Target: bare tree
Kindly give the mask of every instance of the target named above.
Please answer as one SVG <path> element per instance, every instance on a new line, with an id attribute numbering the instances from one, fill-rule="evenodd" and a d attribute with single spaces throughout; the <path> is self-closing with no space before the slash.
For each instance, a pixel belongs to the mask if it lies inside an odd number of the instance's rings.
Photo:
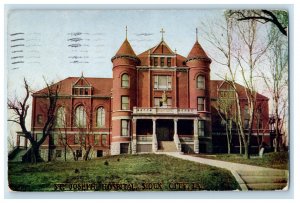
<path id="1" fill-rule="evenodd" d="M 229 10 L 229 12 L 230 16 L 234 17 L 239 21 L 245 21 L 254 20 L 263 24 L 267 23 L 271 23 L 278 28 L 278 29 L 283 35 L 287 36 L 288 20 L 288 15 L 287 11 L 283 10 L 267 10 L 264 9 L 260 10 Z"/>
<path id="2" fill-rule="evenodd" d="M 84 149 L 83 160 L 87 161 L 89 159 L 95 145 L 95 139 L 91 139 L 94 138 L 95 138 L 93 130 L 93 119 L 95 116 L 95 114 L 92 108 L 88 104 L 84 103 L 83 106 L 84 106 L 85 118 L 86 119 L 85 122 L 80 121 L 75 114 L 75 117 L 74 115 L 76 127 L 78 128 L 79 132 L 79 142 L 81 150 Z M 76 112 L 77 111 L 73 112 L 76 113 Z"/>
<path id="3" fill-rule="evenodd" d="M 55 125 L 55 131 L 57 134 L 58 144 L 63 146 L 64 150 L 64 159 L 66 162 L 67 158 L 67 153 L 68 149 L 70 150 L 73 156 L 74 161 L 77 161 L 76 151 L 74 149 L 70 144 L 70 140 L 68 134 L 68 127 L 72 124 L 70 123 L 69 123 L 66 117 L 67 113 L 67 112 L 71 112 L 71 111 L 65 103 L 62 103 L 62 106 L 61 106 L 57 109 Z M 57 112 L 59 111 L 63 110 L 62 111 L 64 112 Z"/>
<path id="4" fill-rule="evenodd" d="M 228 86 L 227 82 L 226 82 L 222 85 L 226 87 L 218 88 L 218 97 L 216 105 L 217 112 L 221 119 L 221 124 L 225 126 L 226 135 L 227 141 L 227 153 L 229 154 L 231 153 L 232 137 L 233 129 L 233 125 L 236 121 L 235 108 L 236 110 L 235 103 L 235 91 L 231 89 L 230 85 L 229 88 L 225 86 Z"/>
<path id="5" fill-rule="evenodd" d="M 28 112 L 29 106 L 28 102 L 30 95 L 31 91 L 29 85 L 24 77 L 25 97 L 22 99 L 17 99 L 17 96 L 13 99 L 8 99 L 8 108 L 14 112 L 14 116 L 7 121 L 13 122 L 19 124 L 22 130 L 24 137 L 30 141 L 31 146 L 29 160 L 32 163 L 43 161 L 39 153 L 39 149 L 42 144 L 51 133 L 53 129 L 55 117 L 56 105 L 59 91 L 60 87 L 59 83 L 55 84 L 48 84 L 46 81 L 47 90 L 43 95 L 47 100 L 47 105 L 46 120 L 43 126 L 43 131 L 42 136 L 38 141 L 35 137 L 26 127 L 26 120 Z"/>
<path id="6" fill-rule="evenodd" d="M 228 77 L 222 77 L 235 90 L 236 112 L 236 122 L 238 129 L 238 131 L 242 139 L 245 151 L 244 153 L 246 158 L 250 158 L 249 148 L 250 150 L 250 141 L 252 134 L 254 112 L 256 104 L 256 98 L 255 75 L 255 71 L 260 62 L 260 60 L 265 54 L 269 46 L 270 45 L 258 40 L 258 28 L 256 20 L 251 20 L 243 22 L 240 22 L 233 18 L 225 11 L 225 24 L 219 26 L 220 32 L 216 32 L 211 26 L 210 32 L 204 30 L 209 38 L 206 40 L 211 43 L 219 52 L 222 59 L 215 59 L 216 62 L 226 67 L 227 67 Z M 237 84 L 237 78 L 245 85 L 244 91 L 246 96 L 246 103 L 248 107 L 249 120 L 248 125 L 246 125 L 242 111 L 241 96 Z M 221 33 L 221 36 L 217 36 L 215 33 Z"/>
<path id="7" fill-rule="evenodd" d="M 286 118 L 288 98 L 288 46 L 287 39 L 280 36 L 278 31 L 271 30 L 269 37 L 272 42 L 270 47 L 270 51 L 268 53 L 268 59 L 269 65 L 267 69 L 261 70 L 261 74 L 264 81 L 267 87 L 268 91 L 272 97 L 272 109 L 274 117 L 275 129 L 275 139 L 276 143 L 274 147 L 275 152 L 279 151 L 280 141 L 280 137 L 283 132 L 281 131 L 282 123 L 286 122 Z"/>

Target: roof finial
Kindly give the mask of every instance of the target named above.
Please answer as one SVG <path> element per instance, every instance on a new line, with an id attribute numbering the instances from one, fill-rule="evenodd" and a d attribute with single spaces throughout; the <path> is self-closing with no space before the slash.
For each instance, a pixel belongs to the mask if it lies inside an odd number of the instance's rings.
<path id="1" fill-rule="evenodd" d="M 83 74 L 83 70 L 81 73 L 81 77 L 83 78 L 84 77 Z"/>
<path id="2" fill-rule="evenodd" d="M 176 47 L 174 51 L 175 53 L 176 54 L 177 54 L 177 50 Z"/>
<path id="3" fill-rule="evenodd" d="M 127 38 L 127 24 L 126 26 L 126 40 Z"/>
<path id="4" fill-rule="evenodd" d="M 163 27 L 160 32 L 161 34 L 162 32 L 162 42 L 163 40 L 163 36 L 165 32 L 163 29 Z"/>
<path id="5" fill-rule="evenodd" d="M 198 28 L 196 28 L 196 41 L 198 41 Z"/>

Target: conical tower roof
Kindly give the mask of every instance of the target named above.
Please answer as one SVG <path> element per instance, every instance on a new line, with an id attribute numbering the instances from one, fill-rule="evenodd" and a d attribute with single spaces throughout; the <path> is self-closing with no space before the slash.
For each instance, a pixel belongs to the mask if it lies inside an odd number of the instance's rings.
<path id="1" fill-rule="evenodd" d="M 196 41 L 193 47 L 188 55 L 187 60 L 188 61 L 195 59 L 199 60 L 203 60 L 211 62 L 211 60 L 207 55 L 201 46 L 198 41 Z"/>
<path id="2" fill-rule="evenodd" d="M 133 59 L 137 61 L 138 62 L 140 61 L 138 57 L 136 55 L 132 48 L 132 47 L 127 39 L 127 35 L 126 38 L 117 52 L 114 57 L 112 57 L 111 61 L 112 61 L 117 58 L 125 57 Z"/>
<path id="3" fill-rule="evenodd" d="M 127 41 L 127 37 L 117 52 L 115 56 L 123 56 L 123 55 L 127 56 L 131 56 L 136 57 L 136 55 L 133 50 L 128 40 Z"/>

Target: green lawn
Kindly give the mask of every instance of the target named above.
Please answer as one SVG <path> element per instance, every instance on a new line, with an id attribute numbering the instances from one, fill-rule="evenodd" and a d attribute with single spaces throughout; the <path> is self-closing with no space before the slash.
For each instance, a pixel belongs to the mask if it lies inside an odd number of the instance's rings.
<path id="1" fill-rule="evenodd" d="M 11 189 L 17 191 L 35 191 L 76 190 L 87 190 L 83 187 L 88 187 L 88 190 L 100 190 L 107 191 L 114 190 L 129 191 L 133 190 L 160 191 L 187 190 L 235 190 L 240 188 L 230 172 L 225 170 L 175 158 L 164 155 L 145 154 L 143 155 L 123 155 L 118 156 L 104 157 L 98 160 L 71 162 L 54 162 L 34 164 L 8 163 L 9 170 L 8 174 L 9 184 Z"/>
<path id="2" fill-rule="evenodd" d="M 236 154 L 225 154 L 207 155 L 201 154 L 203 155 L 195 155 L 205 158 L 213 159 L 231 162 L 238 163 L 247 164 L 252 165 L 265 167 L 288 170 L 289 161 L 289 157 L 288 152 L 280 152 L 276 153 L 272 152 L 272 153 L 265 153 L 261 159 L 259 156 L 253 156 L 252 155 L 250 159 L 246 159 L 242 156 L 244 155 Z"/>

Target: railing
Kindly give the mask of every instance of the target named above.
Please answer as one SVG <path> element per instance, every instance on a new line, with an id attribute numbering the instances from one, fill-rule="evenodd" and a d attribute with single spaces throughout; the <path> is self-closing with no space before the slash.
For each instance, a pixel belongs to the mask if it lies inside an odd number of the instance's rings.
<path id="1" fill-rule="evenodd" d="M 150 142 L 152 141 L 152 137 L 153 135 L 148 136 L 150 135 L 137 135 L 136 137 L 137 141 Z"/>
<path id="2" fill-rule="evenodd" d="M 194 135 L 177 135 L 179 136 L 179 140 L 181 141 L 188 142 L 189 141 L 193 141 L 194 139 Z"/>
<path id="3" fill-rule="evenodd" d="M 174 140 L 176 147 L 179 152 L 181 152 L 181 144 L 180 140 L 177 133 L 176 135 L 175 133 L 174 138 Z"/>
<path id="4" fill-rule="evenodd" d="M 197 114 L 197 109 L 186 108 L 182 109 L 178 108 L 161 108 L 155 107 L 151 108 L 143 107 L 134 107 L 133 109 L 133 113 L 136 114 Z"/>

